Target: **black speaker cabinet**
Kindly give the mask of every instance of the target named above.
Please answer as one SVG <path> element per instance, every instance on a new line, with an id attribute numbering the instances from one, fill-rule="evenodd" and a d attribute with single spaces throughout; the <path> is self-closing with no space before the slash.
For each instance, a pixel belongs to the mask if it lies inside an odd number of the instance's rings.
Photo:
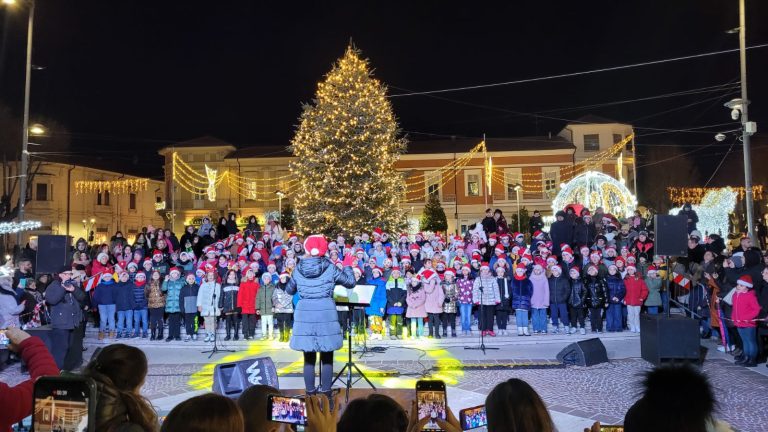
<path id="1" fill-rule="evenodd" d="M 70 248 L 71 237 L 62 235 L 40 235 L 38 238 L 38 247 L 35 268 L 35 273 L 48 273 L 50 274 L 58 272 L 61 267 L 71 263 Z"/>
<path id="2" fill-rule="evenodd" d="M 695 319 L 675 315 L 668 317 L 664 315 L 642 315 L 640 325 L 641 332 L 640 336 L 641 342 L 641 357 L 647 361 L 657 366 L 666 362 L 698 362 L 700 357 L 699 324 Z"/>
<path id="3" fill-rule="evenodd" d="M 654 215 L 654 228 L 655 232 L 654 243 L 655 254 L 669 256 L 687 256 L 688 252 L 687 242 L 688 238 L 687 225 L 687 221 L 683 216 L 663 215 Z"/>
<path id="4" fill-rule="evenodd" d="M 279 389 L 278 377 L 275 365 L 270 357 L 263 357 L 259 358 L 253 358 L 232 363 L 225 363 L 216 365 L 214 369 L 212 392 L 232 398 L 237 398 L 246 389 L 254 385 L 268 385 Z"/>
<path id="5" fill-rule="evenodd" d="M 605 347 L 599 338 L 593 338 L 573 343 L 567 346 L 556 355 L 557 360 L 566 364 L 585 366 L 591 366 L 597 364 L 604 363 L 609 361 Z"/>

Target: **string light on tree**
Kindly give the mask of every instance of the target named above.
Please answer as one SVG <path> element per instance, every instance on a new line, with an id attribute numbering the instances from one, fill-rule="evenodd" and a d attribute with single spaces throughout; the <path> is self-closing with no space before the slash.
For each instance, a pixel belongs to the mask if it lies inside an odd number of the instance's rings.
<path id="1" fill-rule="evenodd" d="M 621 217 L 631 216 L 637 205 L 636 198 L 623 183 L 604 173 L 592 171 L 587 171 L 566 182 L 554 199 L 552 204 L 553 212 L 564 209 L 569 204 L 576 203 L 581 204 L 590 209 L 594 209 L 599 206 L 608 212 Z"/>
<path id="2" fill-rule="evenodd" d="M 723 236 L 727 235 L 729 231 L 730 214 L 734 211 L 738 195 L 738 191 L 730 187 L 724 187 L 726 188 L 712 189 L 707 192 L 698 204 L 692 204 L 691 208 L 697 213 L 699 220 L 697 224 L 697 229 L 705 235 L 716 234 Z M 683 207 L 676 207 L 669 211 L 669 215 L 677 215 Z"/>

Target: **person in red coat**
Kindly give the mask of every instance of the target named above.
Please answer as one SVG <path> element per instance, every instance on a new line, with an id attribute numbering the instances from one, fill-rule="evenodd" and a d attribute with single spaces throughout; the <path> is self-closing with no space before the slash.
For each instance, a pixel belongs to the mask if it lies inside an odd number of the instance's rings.
<path id="1" fill-rule="evenodd" d="M 59 375 L 59 370 L 53 358 L 40 338 L 31 336 L 27 333 L 16 328 L 10 328 L 6 330 L 6 335 L 10 341 L 10 349 L 19 353 L 29 371 L 31 378 L 13 387 L 1 382 L 0 383 L 0 428 L 1 432 L 10 431 L 13 424 L 32 414 L 32 408 L 34 383 L 40 376 Z"/>
<path id="2" fill-rule="evenodd" d="M 649 293 L 648 288 L 643 278 L 639 277 L 635 264 L 631 263 L 626 268 L 627 274 L 624 281 L 626 291 L 624 303 L 627 307 L 627 322 L 631 332 L 640 333 L 640 328 L 639 317 L 642 306 Z"/>
<path id="3" fill-rule="evenodd" d="M 752 276 L 744 275 L 737 280 L 737 285 L 732 300 L 732 311 L 731 318 L 742 340 L 743 346 L 743 354 L 737 357 L 735 363 L 743 365 L 747 367 L 753 367 L 757 366 L 757 358 L 758 352 L 756 334 L 756 322 L 752 321 L 757 317 L 761 310 L 753 286 Z"/>
<path id="4" fill-rule="evenodd" d="M 246 271 L 245 276 L 241 282 L 237 299 L 237 306 L 241 308 L 242 316 L 244 339 L 249 340 L 255 337 L 256 313 L 256 296 L 260 287 L 258 283 L 255 279 L 255 271 L 250 268 Z"/>

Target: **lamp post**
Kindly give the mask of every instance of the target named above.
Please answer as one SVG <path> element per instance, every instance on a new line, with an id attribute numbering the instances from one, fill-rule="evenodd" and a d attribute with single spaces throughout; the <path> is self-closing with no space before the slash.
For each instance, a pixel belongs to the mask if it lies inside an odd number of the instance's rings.
<path id="1" fill-rule="evenodd" d="M 278 198 L 279 205 L 278 208 L 278 216 L 279 222 L 283 223 L 282 222 L 282 199 L 286 196 L 284 195 L 286 194 L 279 190 L 278 189 L 275 193 Z"/>
<path id="2" fill-rule="evenodd" d="M 514 189 L 516 194 L 517 210 L 517 212 L 518 232 L 522 232 L 521 228 L 520 209 L 520 191 L 522 190 L 522 186 L 519 183 L 514 185 Z"/>
<path id="3" fill-rule="evenodd" d="M 96 219 L 95 217 L 91 217 L 90 219 L 84 219 L 82 220 L 83 228 L 85 232 L 85 234 L 84 238 L 88 241 L 90 242 L 92 240 L 89 240 L 90 233 L 93 229 L 95 225 Z"/>

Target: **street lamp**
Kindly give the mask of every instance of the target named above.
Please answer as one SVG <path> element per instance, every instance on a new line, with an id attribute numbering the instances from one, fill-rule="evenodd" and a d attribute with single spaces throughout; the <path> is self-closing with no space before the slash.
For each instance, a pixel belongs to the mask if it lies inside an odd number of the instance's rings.
<path id="1" fill-rule="evenodd" d="M 42 136 L 47 135 L 47 129 L 42 124 L 36 123 L 32 125 L 31 125 L 29 129 L 29 134 L 35 136 Z"/>
<path id="2" fill-rule="evenodd" d="M 82 222 L 83 228 L 85 232 L 85 236 L 86 240 L 91 241 L 93 240 L 88 240 L 90 237 L 90 233 L 93 229 L 95 225 L 96 219 L 95 217 L 91 217 L 90 219 L 82 219 Z"/>
<path id="3" fill-rule="evenodd" d="M 514 189 L 516 194 L 517 208 L 517 216 L 518 228 L 518 232 L 522 232 L 521 228 L 520 209 L 520 192 L 523 188 L 522 187 L 519 183 L 514 185 Z"/>
<path id="4" fill-rule="evenodd" d="M 279 204 L 278 212 L 278 216 L 279 222 L 283 223 L 282 222 L 282 199 L 286 196 L 284 195 L 286 194 L 279 190 L 278 189 L 275 193 L 278 198 Z"/>

